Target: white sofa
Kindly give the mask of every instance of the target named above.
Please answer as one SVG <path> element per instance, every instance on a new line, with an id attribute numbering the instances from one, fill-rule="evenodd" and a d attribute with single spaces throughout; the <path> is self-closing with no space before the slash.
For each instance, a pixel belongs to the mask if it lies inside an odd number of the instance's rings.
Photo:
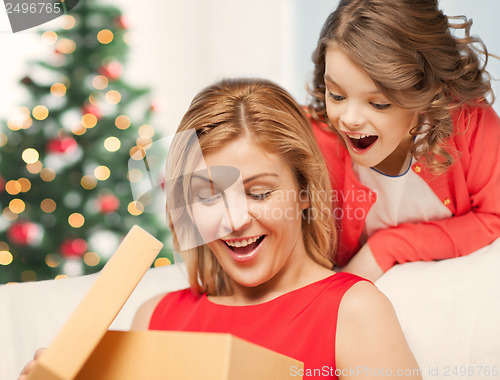
<path id="1" fill-rule="evenodd" d="M 465 257 L 436 262 L 415 262 L 394 267 L 375 283 L 392 301 L 410 345 L 421 367 L 423 378 L 428 380 L 447 379 L 500 379 L 500 239 L 491 245 Z M 30 360 L 35 350 L 48 345 L 91 285 L 97 275 L 92 275 L 77 278 L 0 286 L 0 380 L 14 380 L 26 362 Z M 148 271 L 110 328 L 121 331 L 129 329 L 135 311 L 143 301 L 157 294 L 186 287 L 188 282 L 181 266 L 172 266 L 152 269 Z"/>

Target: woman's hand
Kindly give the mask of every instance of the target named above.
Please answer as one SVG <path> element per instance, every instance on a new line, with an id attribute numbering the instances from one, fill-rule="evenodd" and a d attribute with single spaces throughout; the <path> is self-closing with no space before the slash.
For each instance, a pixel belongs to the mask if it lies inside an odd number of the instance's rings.
<path id="1" fill-rule="evenodd" d="M 354 255 L 347 265 L 340 269 L 343 272 L 347 272 L 352 273 L 365 278 L 373 282 L 383 275 L 383 270 L 379 266 L 376 261 L 367 243 Z"/>
<path id="2" fill-rule="evenodd" d="M 33 369 L 36 363 L 40 356 L 46 348 L 41 348 L 36 351 L 32 360 L 26 364 L 19 376 L 18 380 L 25 380 Z"/>

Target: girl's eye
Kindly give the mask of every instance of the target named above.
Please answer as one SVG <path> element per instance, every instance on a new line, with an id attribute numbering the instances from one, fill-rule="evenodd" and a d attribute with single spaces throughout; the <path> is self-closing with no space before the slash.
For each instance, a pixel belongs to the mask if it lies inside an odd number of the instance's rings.
<path id="1" fill-rule="evenodd" d="M 383 110 L 388 109 L 391 105 L 392 104 L 387 104 L 375 103 L 371 102 L 373 103 L 370 103 L 373 108 L 377 110 Z"/>
<path id="2" fill-rule="evenodd" d="M 269 192 L 261 193 L 248 193 L 248 195 L 251 199 L 256 200 L 264 200 L 268 198 L 271 195 L 272 191 L 267 191 Z"/>
<path id="3" fill-rule="evenodd" d="M 329 97 L 333 99 L 334 101 L 339 102 L 345 99 L 345 97 L 337 94 L 333 94 L 332 92 L 328 91 L 328 93 Z"/>
<path id="4" fill-rule="evenodd" d="M 215 196 L 205 197 L 197 196 L 197 201 L 204 205 L 205 205 L 209 206 L 218 203 L 221 198 L 221 194 L 219 193 L 217 194 L 213 195 Z"/>

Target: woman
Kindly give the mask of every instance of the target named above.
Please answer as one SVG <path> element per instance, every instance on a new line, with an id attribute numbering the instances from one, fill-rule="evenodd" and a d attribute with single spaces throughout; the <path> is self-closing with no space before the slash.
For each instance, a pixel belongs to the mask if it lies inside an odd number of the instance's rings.
<path id="1" fill-rule="evenodd" d="M 171 149 L 168 165 L 167 207 L 175 248 L 182 251 L 188 269 L 190 288 L 153 298 L 140 308 L 134 321 L 133 329 L 171 330 L 229 333 L 304 362 L 304 378 L 339 378 L 343 379 L 400 376 L 420 379 L 418 366 L 406 342 L 391 304 L 384 295 L 366 280 L 348 273 L 336 273 L 331 270 L 332 243 L 336 238 L 331 211 L 329 177 L 303 109 L 284 90 L 269 82 L 260 80 L 226 80 L 209 87 L 196 96 L 181 123 Z"/>

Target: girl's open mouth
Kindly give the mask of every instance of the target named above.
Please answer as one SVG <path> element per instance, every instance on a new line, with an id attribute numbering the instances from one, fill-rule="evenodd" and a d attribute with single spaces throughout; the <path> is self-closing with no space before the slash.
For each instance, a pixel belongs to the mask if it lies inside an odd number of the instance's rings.
<path id="1" fill-rule="evenodd" d="M 353 150 L 357 151 L 357 152 L 366 150 L 372 146 L 378 138 L 378 135 L 354 134 L 344 132 L 348 138 L 348 139 Z"/>

